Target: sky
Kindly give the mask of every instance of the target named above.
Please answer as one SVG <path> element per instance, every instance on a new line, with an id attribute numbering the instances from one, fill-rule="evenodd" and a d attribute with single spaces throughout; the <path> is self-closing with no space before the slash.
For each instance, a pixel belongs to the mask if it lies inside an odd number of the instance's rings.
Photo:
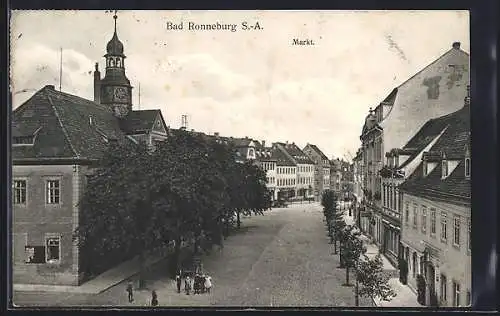
<path id="1" fill-rule="evenodd" d="M 272 142 L 294 142 L 301 147 L 309 143 L 317 145 L 329 158 L 352 158 L 360 144 L 359 136 L 370 107 L 375 107 L 396 87 L 451 48 L 452 43 L 458 41 L 464 51 L 469 52 L 469 11 L 117 11 L 117 33 L 124 46 L 126 74 L 133 86 L 133 109 L 161 109 L 167 125 L 173 128 L 181 127 L 181 115 L 188 115 L 188 128 L 211 134 L 218 131 L 221 136 L 245 137 Z M 11 89 L 13 93 L 13 109 L 22 104 L 38 90 L 49 84 L 59 87 L 60 51 L 62 47 L 62 91 L 93 100 L 93 66 L 97 61 L 103 77 L 105 48 L 114 31 L 113 12 L 97 11 L 11 11 Z M 189 22 L 197 24 L 236 24 L 236 30 L 188 30 Z M 293 45 L 293 39 L 312 40 L 315 45 Z M 167 29 L 168 22 L 184 25 L 183 30 Z M 259 26 L 243 31 L 242 22 Z"/>

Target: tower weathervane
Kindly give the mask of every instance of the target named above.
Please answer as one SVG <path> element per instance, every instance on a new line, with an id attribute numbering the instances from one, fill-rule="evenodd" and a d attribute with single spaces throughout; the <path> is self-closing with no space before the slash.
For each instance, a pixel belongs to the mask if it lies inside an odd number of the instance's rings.
<path id="1" fill-rule="evenodd" d="M 115 32 L 116 33 L 117 16 L 117 10 L 114 10 L 114 17 L 113 15 L 114 20 Z"/>

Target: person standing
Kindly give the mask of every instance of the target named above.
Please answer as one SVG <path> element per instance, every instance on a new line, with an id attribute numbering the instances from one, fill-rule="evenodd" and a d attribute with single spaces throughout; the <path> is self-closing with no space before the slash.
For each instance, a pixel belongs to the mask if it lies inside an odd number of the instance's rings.
<path id="1" fill-rule="evenodd" d="M 177 292 L 180 293 L 181 291 L 181 289 L 182 281 L 180 273 L 179 272 L 176 276 L 176 278 Z"/>
<path id="2" fill-rule="evenodd" d="M 204 286 L 207 293 L 211 293 L 210 292 L 212 285 L 212 280 L 210 276 L 208 275 L 206 275 L 205 278 Z"/>
<path id="3" fill-rule="evenodd" d="M 130 303 L 134 301 L 133 296 L 133 286 L 132 282 L 129 281 L 127 285 L 126 291 L 128 292 L 128 299 Z"/>
<path id="4" fill-rule="evenodd" d="M 189 275 L 187 275 L 185 279 L 185 289 L 186 295 L 190 295 L 191 279 Z"/>
<path id="5" fill-rule="evenodd" d="M 158 303 L 157 294 L 155 290 L 153 290 L 152 293 L 151 306 L 158 306 Z"/>

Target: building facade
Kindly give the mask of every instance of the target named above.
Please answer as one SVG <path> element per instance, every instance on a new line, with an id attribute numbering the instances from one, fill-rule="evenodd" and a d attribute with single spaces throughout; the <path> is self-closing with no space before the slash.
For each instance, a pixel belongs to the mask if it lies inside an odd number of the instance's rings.
<path id="1" fill-rule="evenodd" d="M 296 191 L 297 170 L 297 166 L 294 160 L 283 152 L 282 150 L 278 148 L 277 144 L 273 144 L 272 151 L 272 158 L 276 160 L 276 195 L 277 199 L 281 199 L 288 200 L 295 197 Z"/>
<path id="2" fill-rule="evenodd" d="M 338 159 L 334 159 L 330 160 L 330 189 L 335 193 L 338 198 L 341 198 L 342 194 L 342 188 L 341 184 L 342 178 L 342 171 L 340 159 L 336 158 Z"/>
<path id="3" fill-rule="evenodd" d="M 460 43 L 455 42 L 452 48 L 419 72 L 397 87 L 374 109 L 370 109 L 365 121 L 360 138 L 364 170 L 362 187 L 365 198 L 365 210 L 364 215 L 368 218 L 360 220 L 363 230 L 370 235 L 379 247 L 386 239 L 383 226 L 392 225 L 396 227 L 396 222 L 384 218 L 385 211 L 395 216 L 389 216 L 395 218 L 399 199 L 397 188 L 398 180 L 381 176 L 381 170 L 388 165 L 385 154 L 394 148 L 403 148 L 408 141 L 429 119 L 436 118 L 458 110 L 463 106 L 463 100 L 466 95 L 466 87 L 469 82 L 469 55 L 460 49 Z M 382 198 L 383 190 L 389 190 L 385 198 L 392 194 L 392 200 L 396 200 L 396 208 L 384 206 Z M 384 180 L 385 188 L 382 184 Z"/>
<path id="4" fill-rule="evenodd" d="M 256 161 L 259 167 L 266 172 L 267 187 L 271 194 L 272 200 L 277 200 L 277 160 L 272 154 L 272 148 L 268 147 L 265 147 L 265 141 L 259 142 L 254 141 L 256 144 Z"/>
<path id="5" fill-rule="evenodd" d="M 278 150 L 280 150 L 294 162 L 296 166 L 296 174 L 295 189 L 294 198 L 299 199 L 306 199 L 314 197 L 314 162 L 294 143 L 281 143 L 277 142 L 279 143 L 275 143 Z"/>
<path id="6" fill-rule="evenodd" d="M 125 74 L 123 47 L 117 36 L 115 15 L 115 32 L 107 46 L 106 61 L 106 76 L 101 80 L 97 66 L 94 75 L 94 102 L 56 90 L 53 86 L 49 85 L 36 92 L 32 97 L 12 112 L 12 157 L 13 161 L 12 206 L 12 265 L 13 283 L 76 285 L 84 281 L 86 277 L 83 268 L 92 260 L 80 255 L 80 250 L 72 235 L 81 221 L 79 202 L 86 184 L 87 176 L 91 174 L 98 161 L 112 142 L 144 142 L 151 146 L 157 142 L 167 139 L 167 128 L 159 110 L 132 111 L 131 86 Z"/>
<path id="7" fill-rule="evenodd" d="M 466 97 L 466 104 L 462 109 L 442 118 L 445 122 L 445 127 L 433 145 L 424 151 L 415 170 L 399 188 L 403 193 L 402 203 L 404 208 L 401 243 L 402 249 L 402 258 L 407 262 L 409 269 L 408 284 L 417 289 L 419 274 L 425 281 L 425 291 L 426 305 L 455 306 L 463 306 L 470 305 L 471 299 L 471 195 L 470 178 L 471 174 L 470 139 L 470 120 L 469 101 Z"/>
<path id="8" fill-rule="evenodd" d="M 304 147 L 303 151 L 314 163 L 314 197 L 316 201 L 320 201 L 324 191 L 330 189 L 330 163 L 328 157 L 315 145 L 309 143 Z"/>

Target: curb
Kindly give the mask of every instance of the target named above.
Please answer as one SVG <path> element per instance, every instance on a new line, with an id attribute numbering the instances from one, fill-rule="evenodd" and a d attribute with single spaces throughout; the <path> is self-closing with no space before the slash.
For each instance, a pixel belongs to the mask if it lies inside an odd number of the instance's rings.
<path id="1" fill-rule="evenodd" d="M 141 270 L 130 273 L 122 275 L 119 279 L 110 283 L 103 287 L 93 287 L 85 283 L 79 286 L 75 286 L 67 285 L 69 286 L 57 285 L 29 284 L 13 284 L 13 290 L 20 292 L 46 292 L 59 293 L 64 292 L 68 293 L 89 294 L 99 294 L 109 289 L 126 280 L 139 274 Z M 155 260 L 153 260 L 145 266 L 148 268 L 162 261 L 167 257 L 162 257 Z M 91 282 L 92 280 L 87 281 Z"/>

